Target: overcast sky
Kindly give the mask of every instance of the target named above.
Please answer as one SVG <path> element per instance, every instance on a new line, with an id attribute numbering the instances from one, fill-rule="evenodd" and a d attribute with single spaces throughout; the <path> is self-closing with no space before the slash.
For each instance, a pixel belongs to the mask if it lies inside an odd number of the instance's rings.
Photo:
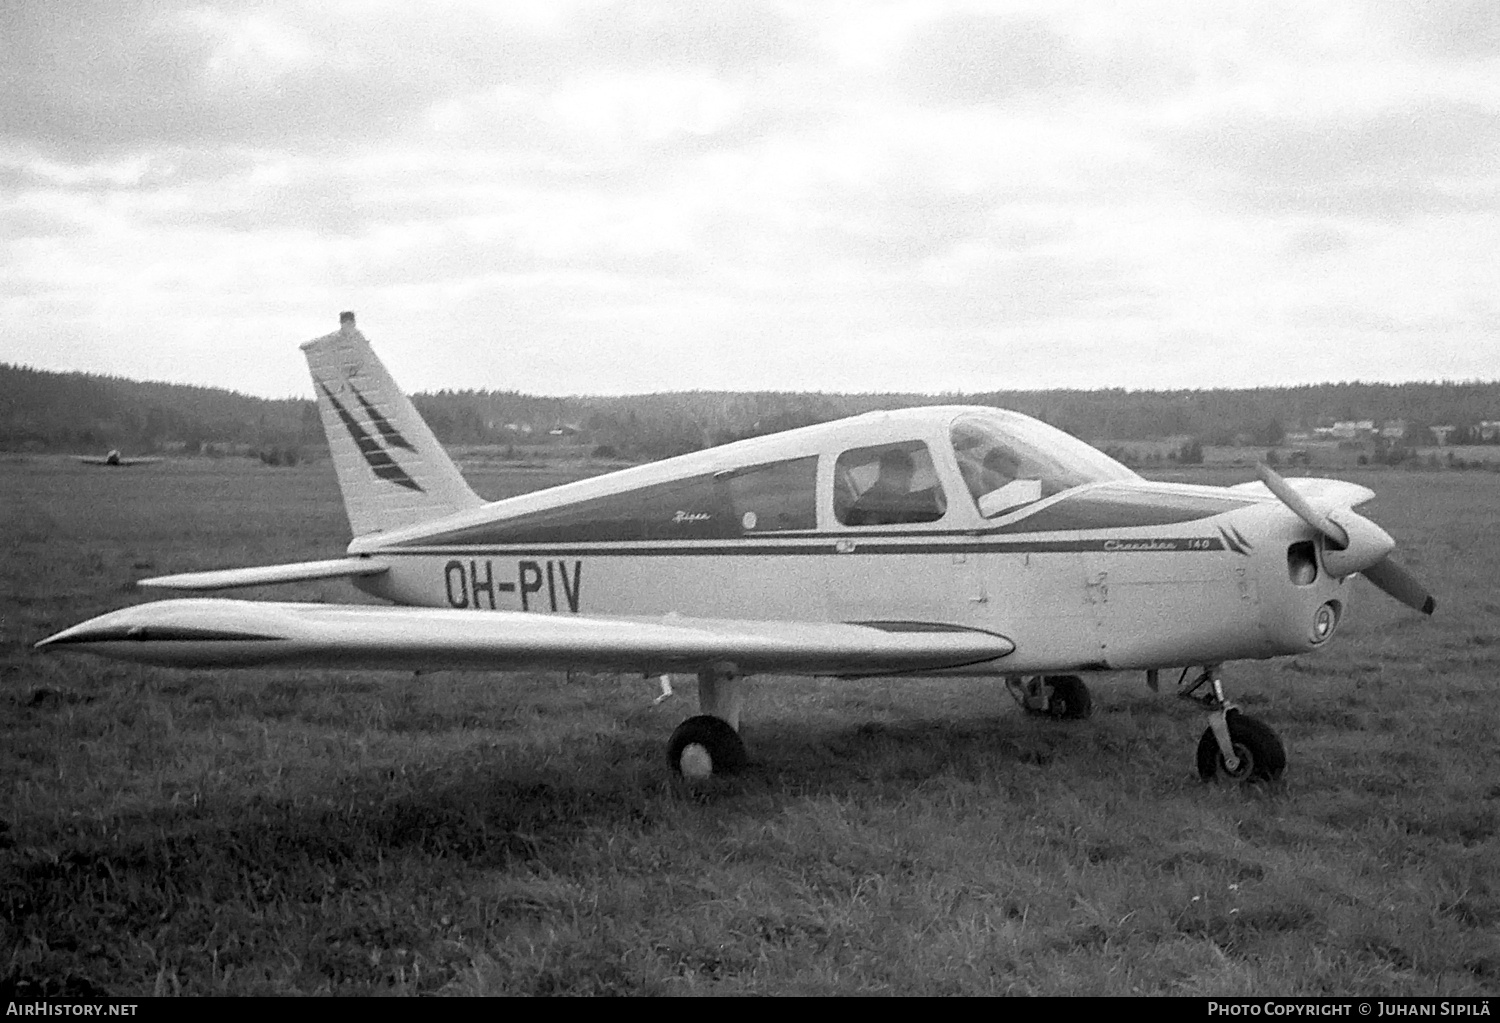
<path id="1" fill-rule="evenodd" d="M 734 389 L 979 391 L 994 388 L 1251 386 L 1337 380 L 1500 378 L 1500 3 L 1490 0 L 1299 2 L 658 2 L 179 2 L 165 0 L 5 0 L 0 5 L 0 361 L 223 386 L 270 396 L 311 393 L 297 344 L 333 329 L 348 308 L 407 389 L 497 388 L 549 394 Z"/>

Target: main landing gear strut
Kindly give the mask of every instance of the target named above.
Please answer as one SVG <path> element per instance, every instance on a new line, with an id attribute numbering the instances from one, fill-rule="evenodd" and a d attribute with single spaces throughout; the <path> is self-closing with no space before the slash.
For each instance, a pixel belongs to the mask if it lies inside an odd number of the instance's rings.
<path id="1" fill-rule="evenodd" d="M 1005 680 L 1008 689 L 1019 705 L 1028 713 L 1061 719 L 1076 720 L 1088 718 L 1092 712 L 1092 700 L 1088 688 L 1079 676 L 1007 676 Z"/>
<path id="2" fill-rule="evenodd" d="M 1178 697 L 1195 700 L 1209 711 L 1209 726 L 1201 738 L 1197 750 L 1197 767 L 1201 778 L 1206 781 L 1262 782 L 1273 781 L 1281 775 L 1286 765 L 1285 751 L 1278 734 L 1261 720 L 1242 714 L 1225 696 L 1216 664 L 1204 667 L 1195 680 L 1184 686 L 1180 682 L 1188 677 L 1186 668 L 1179 683 Z"/>
<path id="3" fill-rule="evenodd" d="M 732 773 L 742 768 L 747 761 L 745 746 L 738 733 L 744 695 L 741 676 L 733 663 L 724 662 L 701 671 L 698 676 L 699 714 L 683 721 L 673 732 L 668 747 L 668 760 L 673 770 L 686 778 L 703 779 L 712 775 Z"/>

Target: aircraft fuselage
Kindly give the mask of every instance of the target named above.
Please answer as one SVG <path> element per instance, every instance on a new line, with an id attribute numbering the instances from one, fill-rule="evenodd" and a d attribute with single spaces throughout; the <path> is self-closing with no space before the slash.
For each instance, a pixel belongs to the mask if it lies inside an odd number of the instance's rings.
<path id="1" fill-rule="evenodd" d="M 1012 655 L 950 673 L 1003 675 L 1165 667 L 1302 653 L 1329 639 L 1347 603 L 1347 583 L 1319 568 L 1320 548 L 1313 533 L 1275 500 L 1220 488 L 1130 480 L 1084 485 L 991 520 L 958 499 L 934 522 L 850 529 L 838 521 L 831 470 L 840 444 L 824 452 L 805 528 L 759 533 L 739 528 L 734 505 L 683 497 L 683 509 L 663 504 L 656 538 L 621 538 L 622 529 L 651 530 L 651 526 L 622 525 L 609 499 L 657 485 L 636 469 L 486 506 L 406 535 L 355 541 L 349 552 L 376 557 L 390 566 L 388 572 L 355 581 L 365 591 L 401 604 L 459 609 L 607 616 L 665 615 L 783 621 L 944 623 L 998 633 L 1016 643 Z M 713 478 L 712 452 L 700 452 L 675 477 Z M 952 493 L 960 485 L 955 468 L 936 461 L 933 471 Z M 737 527 L 706 536 L 715 517 Z M 698 530 L 697 537 L 672 539 L 675 528 Z M 590 504 L 599 511 L 592 519 L 571 511 Z M 503 542 L 542 535 L 546 542 Z M 1295 565 L 1294 544 L 1308 563 Z"/>

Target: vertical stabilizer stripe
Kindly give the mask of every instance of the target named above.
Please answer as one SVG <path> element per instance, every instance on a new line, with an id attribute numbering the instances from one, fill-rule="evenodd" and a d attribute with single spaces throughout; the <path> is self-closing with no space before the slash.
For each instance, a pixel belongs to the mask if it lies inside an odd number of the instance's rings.
<path id="1" fill-rule="evenodd" d="M 423 490 L 380 445 L 378 441 L 367 433 L 352 415 L 338 400 L 327 386 L 320 381 L 319 385 L 351 436 L 362 455 L 377 477 L 418 492 Z"/>
<path id="2" fill-rule="evenodd" d="M 402 448 L 415 454 L 416 449 L 362 393 L 351 384 L 350 388 L 370 419 L 386 442 L 391 445 Z"/>

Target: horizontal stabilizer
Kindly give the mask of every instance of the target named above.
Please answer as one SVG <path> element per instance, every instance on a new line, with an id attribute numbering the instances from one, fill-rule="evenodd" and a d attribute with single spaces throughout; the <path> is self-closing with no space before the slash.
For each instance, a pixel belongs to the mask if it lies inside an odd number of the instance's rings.
<path id="1" fill-rule="evenodd" d="M 148 589 L 202 591 L 376 575 L 386 572 L 389 567 L 387 563 L 369 558 L 345 558 L 341 559 L 179 574 L 139 580 L 138 585 Z"/>
<path id="2" fill-rule="evenodd" d="M 956 668 L 1005 657 L 1015 646 L 1007 637 L 976 629 L 918 623 L 820 623 L 680 617 L 620 618 L 427 608 L 244 601 L 223 599 L 182 599 L 147 603 L 105 614 L 41 641 L 39 648 L 83 651 L 122 660 L 185 667 L 284 666 L 406 670 L 552 668 L 691 673 L 728 660 L 743 673 L 773 672 L 809 675 L 884 675 Z"/>

